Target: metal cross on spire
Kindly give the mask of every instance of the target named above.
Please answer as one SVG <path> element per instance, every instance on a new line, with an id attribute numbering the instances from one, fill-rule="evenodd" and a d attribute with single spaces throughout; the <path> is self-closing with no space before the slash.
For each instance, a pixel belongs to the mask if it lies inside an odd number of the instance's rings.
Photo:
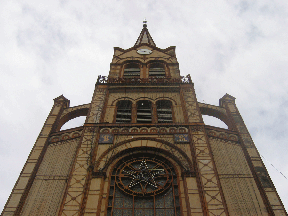
<path id="1" fill-rule="evenodd" d="M 144 28 L 148 27 L 147 26 L 147 22 L 146 18 L 144 18 L 143 25 Z"/>

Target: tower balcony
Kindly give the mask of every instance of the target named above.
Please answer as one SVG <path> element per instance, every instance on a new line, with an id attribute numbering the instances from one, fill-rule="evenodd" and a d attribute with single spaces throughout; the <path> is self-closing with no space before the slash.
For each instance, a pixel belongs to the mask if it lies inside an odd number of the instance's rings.
<path id="1" fill-rule="evenodd" d="M 141 78 L 136 77 L 132 78 L 119 78 L 121 77 L 116 78 L 112 78 L 107 76 L 103 76 L 99 75 L 96 83 L 97 85 L 100 84 L 122 84 L 126 85 L 145 84 L 167 84 L 165 85 L 174 84 L 193 84 L 190 74 L 186 75 L 188 76 L 181 76 L 178 78 L 157 77 Z"/>

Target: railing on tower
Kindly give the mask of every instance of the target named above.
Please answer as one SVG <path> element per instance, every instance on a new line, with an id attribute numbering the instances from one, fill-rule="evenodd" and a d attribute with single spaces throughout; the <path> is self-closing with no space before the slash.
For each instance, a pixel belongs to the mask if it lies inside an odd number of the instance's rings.
<path id="1" fill-rule="evenodd" d="M 110 78 L 106 76 L 103 76 L 99 75 L 96 84 L 111 84 L 109 83 L 118 84 L 174 84 L 178 83 L 183 84 L 193 84 L 190 74 L 186 75 L 188 76 L 182 76 L 179 78 L 154 77 L 144 78 Z"/>

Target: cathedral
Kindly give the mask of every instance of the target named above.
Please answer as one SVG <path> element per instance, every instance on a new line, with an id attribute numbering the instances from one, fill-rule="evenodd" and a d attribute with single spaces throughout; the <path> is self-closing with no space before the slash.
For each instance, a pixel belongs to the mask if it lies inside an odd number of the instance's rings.
<path id="1" fill-rule="evenodd" d="M 50 215 L 73 216 L 80 215 L 111 216 L 170 216 L 174 215 L 203 216 L 222 216 L 227 215 L 234 216 L 287 215 L 287 214 L 249 133 L 238 110 L 233 96 L 226 94 L 220 99 L 218 106 L 198 102 L 190 75 L 183 77 L 180 73 L 174 45 L 164 49 L 157 47 L 147 28 L 147 23 L 144 21 L 142 30 L 134 46 L 128 49 L 115 48 L 108 76 L 98 76 L 91 103 L 70 107 L 69 100 L 62 95 L 54 99 L 54 104 L 2 212 L 3 216 L 17 215 L 34 216 Z M 224 122 L 228 129 L 204 125 L 202 115 L 214 116 Z M 60 129 L 67 121 L 80 116 L 86 116 L 85 125 L 65 130 Z"/>

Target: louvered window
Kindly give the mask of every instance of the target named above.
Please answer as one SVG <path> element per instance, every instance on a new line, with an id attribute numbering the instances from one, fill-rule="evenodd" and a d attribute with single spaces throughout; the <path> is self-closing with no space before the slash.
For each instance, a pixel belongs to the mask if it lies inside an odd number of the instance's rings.
<path id="1" fill-rule="evenodd" d="M 128 100 L 122 100 L 117 103 L 117 110 L 116 119 L 116 123 L 130 123 L 131 121 L 131 110 L 132 102 Z"/>
<path id="2" fill-rule="evenodd" d="M 138 64 L 132 63 L 127 65 L 126 64 L 124 71 L 124 76 L 122 77 L 127 78 L 140 78 L 140 68 Z"/>
<path id="3" fill-rule="evenodd" d="M 151 106 L 151 102 L 147 100 L 142 100 L 137 102 L 137 123 L 152 123 L 152 119 Z"/>
<path id="4" fill-rule="evenodd" d="M 171 123 L 173 122 L 172 115 L 172 105 L 171 101 L 165 100 L 160 100 L 156 102 L 157 110 L 158 123 Z"/>
<path id="5" fill-rule="evenodd" d="M 149 77 L 165 77 L 165 69 L 163 65 L 158 63 L 154 63 L 150 65 L 149 70 Z"/>

